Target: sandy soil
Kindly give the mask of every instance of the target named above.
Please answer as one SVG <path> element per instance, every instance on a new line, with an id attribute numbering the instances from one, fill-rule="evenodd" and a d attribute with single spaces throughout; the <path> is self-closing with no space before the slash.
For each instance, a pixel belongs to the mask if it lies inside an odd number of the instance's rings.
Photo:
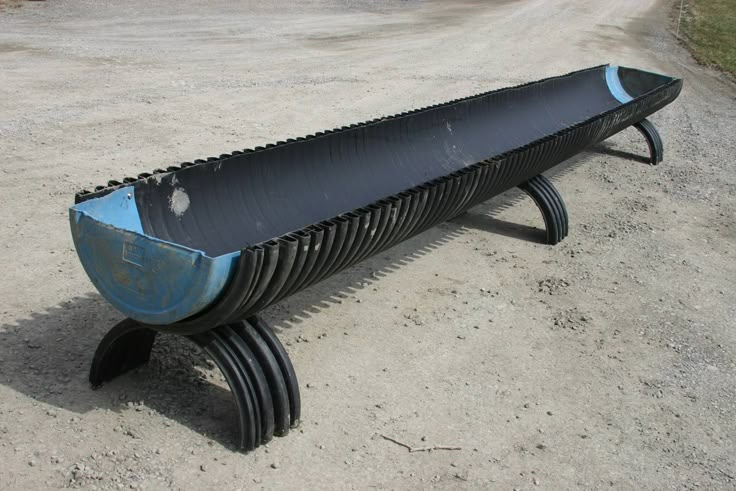
<path id="1" fill-rule="evenodd" d="M 416 488 L 733 488 L 736 484 L 736 288 L 736 178 L 736 90 L 714 73 L 695 65 L 669 32 L 670 3 L 637 0 L 453 2 L 320 0 L 292 2 L 50 0 L 46 2 L 0 2 L 0 238 L 6 257 L 0 294 L 0 488 L 17 489 L 48 487 L 129 488 Z M 539 244 L 541 219 L 530 200 L 513 191 L 298 295 L 266 312 L 290 351 L 303 387 L 302 428 L 248 455 L 232 451 L 234 406 L 219 374 L 192 346 L 174 336 L 162 337 L 149 365 L 92 392 L 86 375 L 96 343 L 120 315 L 98 295 L 80 267 L 68 232 L 67 211 L 75 190 L 182 161 L 214 155 L 607 62 L 639 67 L 685 78 L 682 97 L 652 118 L 665 138 L 665 164 L 653 168 L 638 161 L 646 146 L 635 130 L 627 130 L 549 173 L 567 199 L 572 235 L 556 248 Z M 463 450 L 409 453 L 380 434 L 414 445 L 459 445 Z"/>

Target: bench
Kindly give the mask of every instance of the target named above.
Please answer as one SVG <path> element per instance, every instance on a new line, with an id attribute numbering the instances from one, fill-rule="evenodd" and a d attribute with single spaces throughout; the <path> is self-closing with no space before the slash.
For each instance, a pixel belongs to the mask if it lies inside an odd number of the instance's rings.
<path id="1" fill-rule="evenodd" d="M 589 147 L 632 125 L 640 131 L 649 145 L 651 165 L 662 161 L 662 143 L 656 128 L 645 118 L 676 99 L 682 87 L 682 80 L 639 70 L 605 65 L 514 87 L 494 91 L 273 144 L 160 169 L 78 193 L 69 214 L 74 243 L 84 269 L 99 292 L 128 318 L 113 327 L 100 343 L 92 363 L 90 382 L 95 387 L 148 361 L 157 332 L 185 335 L 205 350 L 225 375 L 239 411 L 239 447 L 248 451 L 278 435 L 284 435 L 301 420 L 298 381 L 288 355 L 269 326 L 257 314 L 266 307 L 516 186 L 532 197 L 544 217 L 547 244 L 556 244 L 568 234 L 568 214 L 561 196 L 542 173 Z"/>

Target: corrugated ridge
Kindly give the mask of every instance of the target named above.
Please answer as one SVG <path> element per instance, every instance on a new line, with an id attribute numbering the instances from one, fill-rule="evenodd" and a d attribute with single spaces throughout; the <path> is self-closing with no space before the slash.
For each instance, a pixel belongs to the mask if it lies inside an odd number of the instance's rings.
<path id="1" fill-rule="evenodd" d="M 661 88 L 564 130 L 490 159 L 474 164 L 463 169 L 345 214 L 242 250 L 238 266 L 223 295 L 206 313 L 166 326 L 150 326 L 156 329 L 184 334 L 203 331 L 221 323 L 251 316 L 271 304 L 338 272 L 343 269 L 448 219 L 547 170 L 584 149 L 636 123 L 672 101 L 680 91 L 682 81 L 674 80 Z"/>

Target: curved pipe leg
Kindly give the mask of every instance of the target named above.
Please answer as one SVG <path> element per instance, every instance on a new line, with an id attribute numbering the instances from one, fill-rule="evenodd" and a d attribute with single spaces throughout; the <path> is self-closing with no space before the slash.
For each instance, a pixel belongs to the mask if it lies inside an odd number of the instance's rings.
<path id="1" fill-rule="evenodd" d="M 649 163 L 652 165 L 656 165 L 663 161 L 663 143 L 660 135 L 653 123 L 646 119 L 643 120 L 633 125 L 645 138 L 649 148 L 650 154 L 650 158 Z"/>
<path id="2" fill-rule="evenodd" d="M 266 404 L 272 404 L 268 391 L 260 392 L 264 378 L 262 371 L 254 370 L 254 360 L 252 354 L 248 354 L 244 349 L 242 340 L 227 326 L 222 326 L 203 333 L 189 337 L 204 350 L 213 360 L 225 377 L 235 401 L 238 412 L 239 432 L 238 447 L 246 452 L 254 449 L 261 443 L 262 438 L 269 439 L 268 434 L 264 435 L 262 420 L 264 415 L 262 411 L 264 399 L 260 399 L 265 392 Z"/>
<path id="3" fill-rule="evenodd" d="M 286 393 L 289 403 L 289 424 L 292 429 L 299 425 L 301 413 L 301 407 L 300 392 L 296 373 L 287 352 L 270 327 L 264 320 L 257 316 L 252 316 L 247 321 L 267 344 L 271 354 L 277 363 L 279 367 L 284 381 Z M 286 428 L 284 434 L 289 430 Z"/>
<path id="4" fill-rule="evenodd" d="M 546 230 L 546 243 L 552 245 L 557 244 L 567 236 L 568 232 L 568 214 L 563 200 L 560 194 L 550 181 L 542 175 L 538 175 L 519 185 L 518 187 L 532 198 L 537 205 L 543 216 Z"/>
<path id="5" fill-rule="evenodd" d="M 298 425 L 300 413 L 300 398 L 298 384 L 292 364 L 285 350 L 267 323 L 255 315 L 247 320 L 221 326 L 202 334 L 190 336 L 192 340 L 208 352 L 225 376 L 238 406 L 240 426 L 240 447 L 247 451 L 271 440 L 272 436 L 286 436 L 290 428 Z"/>
<path id="6" fill-rule="evenodd" d="M 94 355 L 90 371 L 89 379 L 94 389 L 106 382 L 135 368 L 149 361 L 152 347 L 156 336 L 156 332 L 131 319 L 125 319 L 114 326 L 102 339 Z"/>
<path id="7" fill-rule="evenodd" d="M 237 443 L 240 449 L 249 451 L 271 440 L 273 435 L 282 436 L 298 424 L 300 415 L 300 398 L 298 384 L 293 367 L 283 347 L 269 326 L 257 316 L 248 320 L 220 326 L 201 333 L 187 337 L 204 350 L 216 364 L 226 378 L 238 410 L 239 436 Z M 96 387 L 145 363 L 149 360 L 157 332 L 131 319 L 126 319 L 115 326 L 106 334 L 96 351 L 90 372 L 90 382 Z"/>

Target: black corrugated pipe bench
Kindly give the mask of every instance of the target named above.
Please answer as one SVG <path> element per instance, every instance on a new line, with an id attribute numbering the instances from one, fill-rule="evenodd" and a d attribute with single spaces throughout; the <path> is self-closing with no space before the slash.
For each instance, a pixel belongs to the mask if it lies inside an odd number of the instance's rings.
<path id="1" fill-rule="evenodd" d="M 75 247 L 87 274 L 101 294 L 128 318 L 113 327 L 102 340 L 94 356 L 89 380 L 95 387 L 148 361 L 157 332 L 185 335 L 209 354 L 227 379 L 239 412 L 239 447 L 248 451 L 299 424 L 300 396 L 295 371 L 283 346 L 257 313 L 280 300 L 512 188 L 519 187 L 533 198 L 543 215 L 549 244 L 556 244 L 568 234 L 568 215 L 560 194 L 542 174 L 580 151 L 632 125 L 646 137 L 652 165 L 662 161 L 662 142 L 654 126 L 645 118 L 676 99 L 683 83 L 678 79 L 624 67 L 600 66 L 516 87 L 498 90 L 261 147 L 161 169 L 78 193 L 69 215 Z"/>

